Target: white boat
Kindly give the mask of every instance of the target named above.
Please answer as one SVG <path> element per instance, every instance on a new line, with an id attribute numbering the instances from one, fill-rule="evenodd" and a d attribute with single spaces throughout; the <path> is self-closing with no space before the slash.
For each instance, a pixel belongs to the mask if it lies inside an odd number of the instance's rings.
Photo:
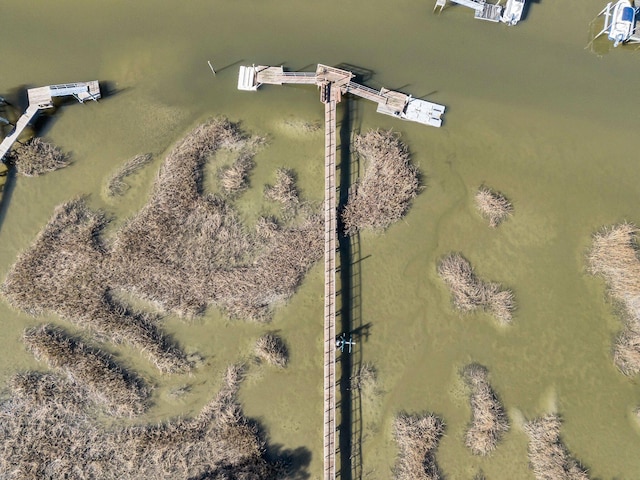
<path id="1" fill-rule="evenodd" d="M 501 19 L 502 22 L 510 26 L 516 25 L 521 18 L 523 13 L 525 4 L 525 0 L 508 0 L 504 9 Z"/>
<path id="2" fill-rule="evenodd" d="M 610 10 L 611 18 L 604 21 L 610 20 L 608 35 L 609 40 L 614 41 L 614 47 L 617 47 L 621 43 L 627 42 L 634 33 L 636 20 L 636 11 L 632 4 L 631 0 L 619 0 Z M 611 3 L 608 6 L 610 7 Z"/>

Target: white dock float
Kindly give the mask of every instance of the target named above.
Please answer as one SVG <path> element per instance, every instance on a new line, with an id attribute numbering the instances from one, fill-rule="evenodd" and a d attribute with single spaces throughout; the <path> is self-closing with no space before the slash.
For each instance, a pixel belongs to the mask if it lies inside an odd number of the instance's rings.
<path id="1" fill-rule="evenodd" d="M 249 91 L 256 91 L 259 86 L 256 80 L 256 70 L 255 66 L 240 66 L 238 81 L 238 90 Z"/>
<path id="2" fill-rule="evenodd" d="M 3 140 L 0 144 L 0 160 L 4 161 L 6 155 L 24 130 L 39 114 L 41 110 L 54 107 L 53 98 L 57 97 L 72 96 L 81 103 L 90 100 L 97 101 L 101 96 L 99 83 L 96 79 L 95 81 L 66 84 L 53 85 L 28 89 L 27 94 L 29 105 L 25 112 L 17 121 L 14 129 Z"/>
<path id="3" fill-rule="evenodd" d="M 524 9 L 525 4 L 525 0 L 508 0 L 505 6 L 502 16 L 501 21 L 506 24 L 510 26 L 516 25 L 522 17 Z"/>
<path id="4" fill-rule="evenodd" d="M 502 22 L 510 26 L 515 25 L 519 22 L 522 17 L 526 0 L 508 0 L 503 10 L 499 0 L 496 4 L 487 3 L 487 0 L 436 0 L 434 8 L 434 12 L 439 8 L 441 12 L 448 2 L 454 3 L 474 10 L 474 18 L 487 21 L 496 22 Z"/>

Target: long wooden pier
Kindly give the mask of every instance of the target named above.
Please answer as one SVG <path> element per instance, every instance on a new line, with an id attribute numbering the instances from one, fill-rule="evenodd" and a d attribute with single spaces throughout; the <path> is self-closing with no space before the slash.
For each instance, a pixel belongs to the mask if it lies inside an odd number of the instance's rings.
<path id="1" fill-rule="evenodd" d="M 0 144 L 0 160 L 4 161 L 6 155 L 27 126 L 37 117 L 42 110 L 54 107 L 53 100 L 56 97 L 72 96 L 82 103 L 87 100 L 92 100 L 97 101 L 101 95 L 98 81 L 91 81 L 68 84 L 53 85 L 29 89 L 27 91 L 28 100 L 29 104 L 23 115 L 17 121 L 14 129 L 3 140 Z"/>
<path id="2" fill-rule="evenodd" d="M 351 93 L 379 104 L 377 112 L 437 127 L 441 126 L 441 116 L 445 110 L 444 106 L 413 98 L 409 95 L 384 88 L 378 91 L 352 81 L 355 75 L 349 71 L 319 64 L 315 72 L 285 72 L 282 66 L 277 67 L 263 66 L 240 67 L 238 82 L 238 90 L 256 91 L 262 84 L 300 84 L 317 85 L 320 90 L 320 98 L 325 107 L 325 181 L 324 204 L 324 327 L 323 350 L 324 367 L 323 448 L 323 480 L 335 480 L 338 469 L 336 463 L 336 339 L 336 264 L 337 206 L 336 202 L 337 106 L 344 93 Z"/>
<path id="3" fill-rule="evenodd" d="M 336 330 L 335 326 L 336 316 L 336 287 L 335 283 L 336 259 L 336 156 L 337 149 L 336 140 L 337 129 L 336 125 L 337 101 L 335 91 L 329 83 L 328 97 L 325 102 L 325 185 L 324 218 L 325 295 L 324 306 L 324 422 L 323 434 L 324 480 L 332 480 L 336 478 L 335 452 L 336 448 L 336 422 L 335 418 L 336 390 L 335 360 L 336 356 Z"/>

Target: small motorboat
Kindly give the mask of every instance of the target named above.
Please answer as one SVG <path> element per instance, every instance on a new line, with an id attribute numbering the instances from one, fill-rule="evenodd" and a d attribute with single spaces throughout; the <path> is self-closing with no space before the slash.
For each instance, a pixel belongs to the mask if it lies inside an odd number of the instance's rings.
<path id="1" fill-rule="evenodd" d="M 521 18 L 524 10 L 525 0 L 508 0 L 504 9 L 501 19 L 502 22 L 510 26 L 516 25 Z"/>
<path id="2" fill-rule="evenodd" d="M 609 40 L 614 41 L 614 47 L 617 47 L 619 44 L 627 42 L 634 33 L 636 20 L 636 10 L 632 5 L 631 0 L 619 0 L 610 10 L 610 19 L 605 16 L 605 28 L 608 18 L 610 21 L 608 35 Z"/>

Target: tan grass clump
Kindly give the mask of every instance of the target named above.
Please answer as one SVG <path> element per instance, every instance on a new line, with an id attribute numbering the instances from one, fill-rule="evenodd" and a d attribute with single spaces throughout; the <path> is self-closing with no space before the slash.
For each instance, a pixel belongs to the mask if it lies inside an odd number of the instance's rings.
<path id="1" fill-rule="evenodd" d="M 481 186 L 478 190 L 475 196 L 475 203 L 478 210 L 483 217 L 489 221 L 489 226 L 493 228 L 497 227 L 497 226 L 513 214 L 513 206 L 504 195 L 485 186 Z"/>
<path id="2" fill-rule="evenodd" d="M 40 138 L 36 137 L 13 149 L 10 154 L 10 160 L 20 175 L 27 176 L 36 176 L 63 168 L 70 164 L 69 155 L 63 152 L 59 147 L 47 142 Z"/>
<path id="3" fill-rule="evenodd" d="M 623 223 L 602 230 L 593 235 L 592 245 L 587 257 L 590 273 L 602 276 L 607 284 L 611 297 L 623 307 L 625 320 L 625 327 L 616 340 L 614 347 L 614 363 L 625 375 L 634 375 L 640 373 L 640 261 L 637 255 L 637 247 L 636 238 L 639 230 L 635 225 L 628 223 Z"/>
<path id="4" fill-rule="evenodd" d="M 179 315 L 193 315 L 201 313 L 209 305 L 221 306 L 230 316 L 256 320 L 266 319 L 275 304 L 290 297 L 308 269 L 322 254 L 322 221 L 318 215 L 306 215 L 296 225 L 280 229 L 268 242 L 258 241 L 241 222 L 237 213 L 224 199 L 204 192 L 202 186 L 202 169 L 208 158 L 219 149 L 226 148 L 242 153 L 255 148 L 255 142 L 244 137 L 235 125 L 225 120 L 214 120 L 198 127 L 172 150 L 163 165 L 148 204 L 118 232 L 113 247 L 112 258 L 119 274 L 116 283 L 120 287 Z"/>
<path id="5" fill-rule="evenodd" d="M 258 359 L 276 367 L 285 368 L 288 362 L 288 350 L 286 345 L 282 339 L 278 336 L 270 333 L 260 337 L 256 342 L 254 351 Z"/>
<path id="6" fill-rule="evenodd" d="M 494 450 L 505 432 L 509 430 L 509 422 L 503 407 L 488 381 L 488 370 L 483 366 L 476 364 L 471 364 L 463 369 L 462 374 L 464 380 L 471 390 L 470 402 L 472 413 L 472 420 L 465 435 L 465 443 L 474 455 L 486 456 Z"/>
<path id="7" fill-rule="evenodd" d="M 106 222 L 103 215 L 89 209 L 83 199 L 77 198 L 56 208 L 53 217 L 40 233 L 31 247 L 20 255 L 10 270 L 2 286 L 2 291 L 11 305 L 33 315 L 38 315 L 53 312 L 83 327 L 88 328 L 118 343 L 127 343 L 142 350 L 160 370 L 168 372 L 187 372 L 191 367 L 184 354 L 158 329 L 155 316 L 134 311 L 119 303 L 110 295 L 110 286 L 115 267 L 110 264 L 108 253 L 98 237 Z"/>
<path id="8" fill-rule="evenodd" d="M 264 194 L 267 199 L 281 204 L 287 213 L 295 210 L 300 203 L 299 194 L 296 185 L 296 181 L 294 173 L 290 170 L 280 168 L 276 170 L 276 181 L 273 186 L 269 185 L 265 186 Z"/>
<path id="9" fill-rule="evenodd" d="M 255 320 L 267 320 L 274 307 L 291 296 L 308 270 L 323 254 L 323 225 L 321 217 L 303 208 L 294 225 L 286 225 L 259 239 L 242 224 L 236 211 L 224 199 L 202 191 L 203 165 L 217 151 L 224 148 L 245 156 L 260 142 L 243 136 L 235 125 L 219 118 L 201 125 L 180 141 L 164 161 L 150 199 L 145 206 L 114 234 L 114 241 L 103 243 L 101 236 L 106 221 L 103 215 L 89 209 L 83 199 L 75 199 L 59 207 L 30 248 L 21 255 L 11 269 L 2 287 L 3 292 L 11 305 L 33 315 L 53 312 L 83 327 L 89 328 L 117 343 L 126 342 L 142 350 L 162 372 L 187 372 L 193 364 L 160 330 L 157 316 L 135 311 L 123 304 L 113 292 L 121 292 L 154 303 L 161 311 L 186 316 L 202 313 L 210 304 L 224 309 L 230 316 Z"/>
<path id="10" fill-rule="evenodd" d="M 219 179 L 221 188 L 224 193 L 228 195 L 236 195 L 247 189 L 249 185 L 248 181 L 249 173 L 254 166 L 253 155 L 245 153 L 235 160 L 232 165 L 222 168 L 219 173 Z"/>
<path id="11" fill-rule="evenodd" d="M 406 214 L 413 198 L 417 195 L 420 186 L 418 169 L 410 163 L 410 154 L 405 144 L 400 141 L 399 135 L 389 131 L 376 130 L 357 137 L 354 143 L 355 152 L 364 158 L 364 174 L 357 182 L 342 213 L 342 219 L 346 234 L 353 234 L 363 229 L 383 231 Z"/>
<path id="12" fill-rule="evenodd" d="M 280 227 L 275 219 L 262 216 L 257 219 L 255 229 L 257 234 L 260 239 L 266 240 L 273 239 L 277 234 Z"/>
<path id="13" fill-rule="evenodd" d="M 589 478 L 586 471 L 577 460 L 572 457 L 561 441 L 560 436 L 561 419 L 555 414 L 549 414 L 533 420 L 525 424 L 524 428 L 529 437 L 528 451 L 530 463 L 537 480 L 588 480 Z"/>
<path id="14" fill-rule="evenodd" d="M 435 453 L 440 439 L 444 433 L 445 425 L 442 419 L 433 414 L 417 415 L 400 414 L 394 421 L 394 433 L 399 451 L 394 473 L 396 480 L 437 480 L 442 478 L 435 460 Z"/>
<path id="15" fill-rule="evenodd" d="M 151 153 L 137 155 L 128 160 L 111 175 L 106 184 L 106 193 L 108 197 L 121 196 L 131 187 L 123 180 L 127 177 L 135 173 L 151 162 L 154 156 Z"/>
<path id="16" fill-rule="evenodd" d="M 470 263 L 458 253 L 452 253 L 442 259 L 438 266 L 438 274 L 448 286 L 452 294 L 455 307 L 465 312 L 479 309 L 487 311 L 493 315 L 501 324 L 510 324 L 512 320 L 512 313 L 515 308 L 514 296 L 512 290 L 504 289 L 497 283 L 483 281 L 476 276 Z"/>
<path id="17" fill-rule="evenodd" d="M 10 383 L 14 389 L 11 396 L 0 404 L 0 468 L 4 479 L 37 480 L 48 478 L 90 479 L 149 479 L 224 478 L 277 480 L 285 477 L 281 469 L 265 458 L 265 443 L 258 434 L 256 425 L 245 418 L 236 399 L 241 373 L 235 366 L 228 370 L 223 387 L 216 396 L 196 417 L 172 419 L 159 424 L 106 428 L 88 413 L 87 406 L 80 401 L 82 396 L 72 383 L 53 375 L 21 374 Z M 52 392 L 56 395 L 34 397 L 40 392 Z"/>
<path id="18" fill-rule="evenodd" d="M 123 369 L 109 356 L 68 335 L 62 330 L 51 325 L 45 325 L 25 330 L 23 338 L 28 348 L 38 360 L 46 362 L 48 366 L 66 374 L 70 380 L 82 386 L 88 396 L 94 403 L 104 406 L 110 415 L 121 416 L 132 416 L 142 414 L 147 408 L 150 391 L 141 379 Z"/>

